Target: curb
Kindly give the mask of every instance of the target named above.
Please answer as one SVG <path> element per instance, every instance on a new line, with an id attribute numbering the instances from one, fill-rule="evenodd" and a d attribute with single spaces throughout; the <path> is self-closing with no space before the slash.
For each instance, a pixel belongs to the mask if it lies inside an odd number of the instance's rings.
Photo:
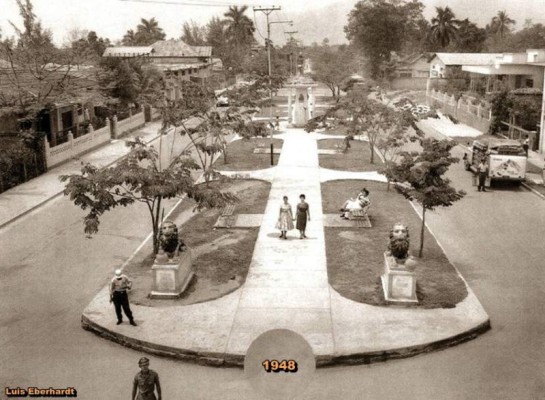
<path id="1" fill-rule="evenodd" d="M 212 367 L 231 367 L 244 368 L 244 356 L 239 354 L 202 352 L 160 345 L 132 338 L 111 331 L 93 322 L 82 314 L 82 328 L 103 338 L 133 349 L 154 355 Z M 491 329 L 490 319 L 473 328 L 451 337 L 430 343 L 380 351 L 373 351 L 340 356 L 324 355 L 315 357 L 317 367 L 332 367 L 338 365 L 365 365 L 392 360 L 407 358 L 449 348 L 476 338 Z"/>
<path id="2" fill-rule="evenodd" d="M 529 190 L 533 193 L 539 197 L 543 200 L 545 200 L 545 196 L 541 193 L 534 189 L 530 186 L 524 182 L 521 182 L 522 186 Z"/>
<path id="3" fill-rule="evenodd" d="M 0 230 L 24 216 L 39 208 L 47 203 L 52 200 L 63 194 L 64 190 L 56 193 L 28 209 L 8 220 L 0 224 Z M 118 162 L 122 159 L 127 156 L 127 153 L 108 164 L 101 167 L 100 169 L 107 168 L 114 164 Z M 160 137 L 160 135 L 158 135 L 144 143 L 148 144 L 152 143 Z M 57 167 L 63 164 L 60 164 L 55 167 Z"/>

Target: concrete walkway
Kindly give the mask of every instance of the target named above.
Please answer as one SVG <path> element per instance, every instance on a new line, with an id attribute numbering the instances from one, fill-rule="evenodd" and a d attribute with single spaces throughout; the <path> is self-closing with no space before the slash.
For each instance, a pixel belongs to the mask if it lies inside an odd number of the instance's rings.
<path id="1" fill-rule="evenodd" d="M 261 333 L 278 328 L 290 329 L 302 335 L 311 344 L 319 365 L 341 362 L 372 362 L 391 358 L 404 357 L 452 345 L 474 337 L 489 328 L 489 317 L 470 289 L 467 297 L 453 309 L 436 309 L 430 310 L 372 306 L 354 302 L 343 297 L 330 287 L 328 283 L 320 182 L 332 179 L 363 179 L 384 181 L 376 172 L 356 175 L 336 171 L 319 169 L 317 143 L 320 135 L 307 133 L 302 130 L 288 129 L 285 135 L 283 149 L 277 166 L 268 170 L 244 172 L 246 178 L 263 178 L 272 181 L 271 191 L 245 284 L 236 291 L 214 301 L 186 306 L 153 308 L 136 305 L 132 307 L 139 326 L 135 328 L 127 324 L 117 326 L 106 286 L 83 312 L 82 326 L 114 341 L 152 353 L 217 365 L 242 365 L 247 348 Z M 311 219 L 307 229 L 308 240 L 300 240 L 296 231 L 292 231 L 288 240 L 281 240 L 275 228 L 282 196 L 287 195 L 294 208 L 300 193 L 305 194 L 310 205 Z"/>
<path id="2" fill-rule="evenodd" d="M 128 153 L 128 149 L 125 141 L 140 136 L 144 142 L 150 142 L 158 137 L 158 131 L 161 126 L 161 122 L 152 122 L 122 138 L 111 142 L 86 154 L 66 162 L 29 181 L 8 190 L 0 194 L 0 228 L 28 213 L 61 193 L 64 189 L 64 183 L 60 182 L 59 176 L 67 174 L 80 173 L 81 163 L 91 163 L 97 166 L 104 167 L 112 164 Z"/>

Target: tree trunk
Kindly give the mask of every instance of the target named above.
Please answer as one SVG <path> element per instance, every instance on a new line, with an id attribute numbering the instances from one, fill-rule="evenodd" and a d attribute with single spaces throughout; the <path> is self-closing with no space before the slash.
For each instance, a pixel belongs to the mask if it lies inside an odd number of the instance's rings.
<path id="1" fill-rule="evenodd" d="M 334 98 L 338 97 L 336 95 L 335 86 L 333 85 L 328 85 L 328 88 L 331 90 L 333 98 Z"/>
<path id="2" fill-rule="evenodd" d="M 387 179 L 387 191 L 390 191 L 390 183 L 391 183 L 390 179 Z"/>
<path id="3" fill-rule="evenodd" d="M 158 253 L 159 249 L 159 236 L 160 232 L 159 231 L 161 222 L 162 222 L 160 217 L 161 213 L 161 197 L 157 197 L 155 204 L 155 209 L 151 208 L 150 210 L 152 218 L 153 232 L 153 251 L 154 255 Z"/>
<path id="4" fill-rule="evenodd" d="M 419 257 L 421 258 L 423 255 L 424 238 L 425 228 L 425 215 L 426 209 L 423 205 L 422 212 L 422 223 L 421 227 L 420 240 Z"/>
<path id="5" fill-rule="evenodd" d="M 371 164 L 374 164 L 374 144 L 370 141 L 369 143 L 371 152 L 370 161 Z"/>

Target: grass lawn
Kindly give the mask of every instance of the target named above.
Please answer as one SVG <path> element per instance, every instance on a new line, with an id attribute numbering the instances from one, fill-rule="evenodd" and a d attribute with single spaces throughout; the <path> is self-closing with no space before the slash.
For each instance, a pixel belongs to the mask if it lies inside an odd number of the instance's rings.
<path id="1" fill-rule="evenodd" d="M 408 202 L 392 188 L 388 193 L 384 183 L 354 180 L 328 182 L 322 185 L 322 193 L 324 213 L 337 213 L 344 200 L 357 194 L 364 186 L 371 192 L 370 196 L 372 203 L 369 214 L 372 225 L 370 229 L 325 228 L 327 260 L 329 282 L 341 295 L 355 301 L 375 305 L 385 305 L 380 277 L 384 271 L 384 259 L 383 254 L 387 247 L 389 239 L 389 232 L 394 223 L 401 222 L 409 227 L 411 238 L 411 254 L 417 255 L 418 251 L 421 220 Z M 446 257 L 432 235 L 426 229 L 424 245 L 424 258 L 416 259 L 418 263 L 416 267 L 418 305 L 411 305 L 406 307 L 437 308 L 448 308 L 453 307 L 467 296 L 466 286 Z"/>
<path id="2" fill-rule="evenodd" d="M 369 144 L 366 142 L 352 140 L 350 143 L 351 147 L 347 153 L 331 154 L 333 155 L 325 154 L 319 155 L 320 167 L 337 170 L 352 171 L 376 171 L 382 163 L 378 155 L 375 152 L 374 164 L 370 164 L 370 151 Z M 318 149 L 336 149 L 336 146 L 343 146 L 343 139 L 327 139 L 318 141 Z"/>
<path id="3" fill-rule="evenodd" d="M 131 303 L 147 306 L 168 306 L 192 304 L 212 300 L 223 296 L 239 288 L 246 279 L 258 233 L 258 228 L 244 229 L 212 229 L 222 210 L 216 209 L 193 213 L 194 202 L 185 200 L 177 217 L 174 219 L 179 226 L 180 236 L 191 250 L 192 254 L 193 270 L 196 275 L 182 298 L 174 300 L 152 300 L 148 298 L 152 286 L 153 278 L 151 269 L 154 257 L 143 251 L 140 256 L 135 258 L 125 271 L 135 282 L 131 295 Z M 240 201 L 235 208 L 235 214 L 257 214 L 264 213 L 270 189 L 270 183 L 256 180 L 237 180 L 222 184 L 222 189 L 236 194 Z M 210 185 L 219 185 L 217 181 Z M 180 227 L 180 221 L 186 220 Z"/>
<path id="4" fill-rule="evenodd" d="M 220 156 L 214 164 L 214 169 L 218 170 L 241 171 L 265 169 L 271 167 L 270 162 L 270 153 L 262 154 L 258 154 L 254 153 L 254 149 L 260 147 L 270 149 L 271 138 L 253 138 L 248 140 L 237 140 L 229 144 L 227 150 L 227 164 L 225 164 L 223 156 Z M 282 149 L 283 140 L 279 139 L 273 139 L 273 144 L 275 149 Z M 276 166 L 280 154 L 274 154 L 274 163 Z"/>

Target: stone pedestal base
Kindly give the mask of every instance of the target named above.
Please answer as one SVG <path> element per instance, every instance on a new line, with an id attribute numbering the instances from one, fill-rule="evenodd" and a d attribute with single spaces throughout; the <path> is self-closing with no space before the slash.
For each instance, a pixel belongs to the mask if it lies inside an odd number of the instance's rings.
<path id="1" fill-rule="evenodd" d="M 381 277 L 385 300 L 389 302 L 398 303 L 419 303 L 416 294 L 416 278 L 415 274 L 404 266 L 397 263 L 395 258 L 386 253 L 384 254 L 385 264 L 385 272 Z"/>
<path id="2" fill-rule="evenodd" d="M 188 248 L 185 252 L 181 252 L 179 256 L 164 262 L 155 262 L 152 268 L 153 274 L 153 287 L 150 296 L 153 299 L 174 299 L 179 297 L 187 288 L 194 274 L 192 270 L 191 254 Z"/>

